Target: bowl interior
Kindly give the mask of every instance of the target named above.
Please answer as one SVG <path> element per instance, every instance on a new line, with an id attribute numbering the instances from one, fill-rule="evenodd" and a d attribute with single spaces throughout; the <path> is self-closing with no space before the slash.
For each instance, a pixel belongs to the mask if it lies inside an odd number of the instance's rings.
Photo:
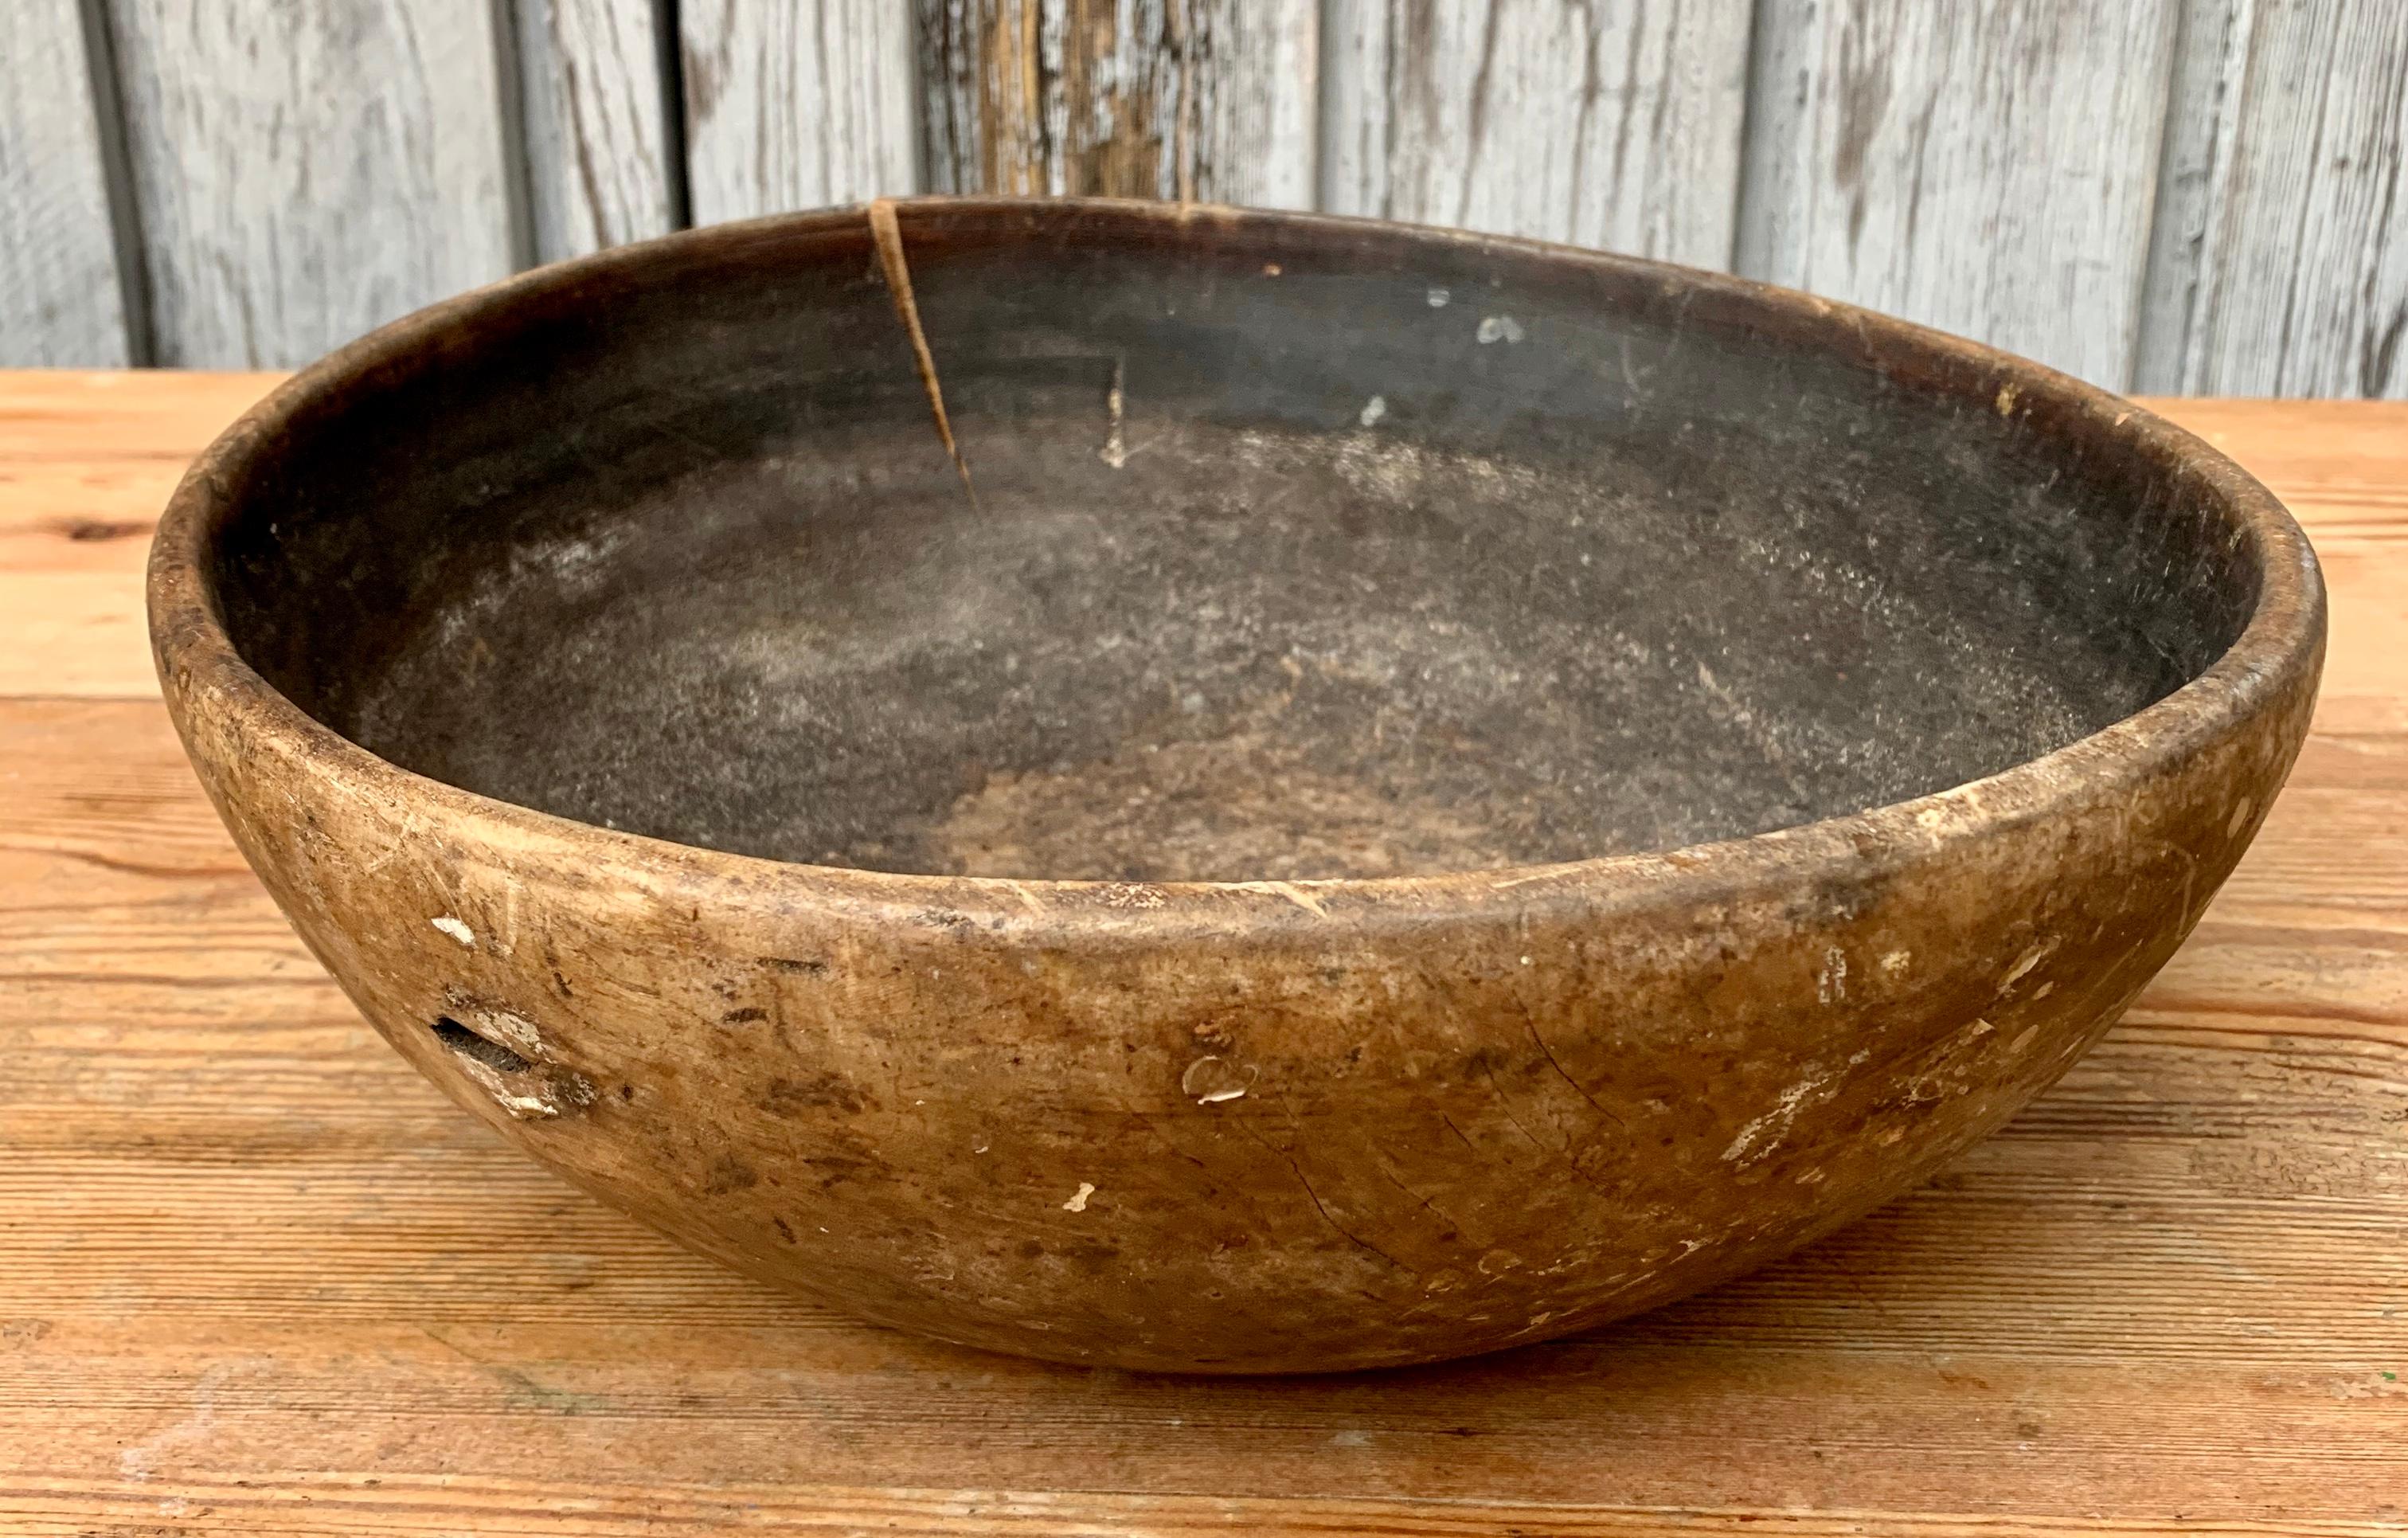
<path id="1" fill-rule="evenodd" d="M 863 868 L 1038 878 L 1272 879 L 1426 873 L 1674 846 L 1797 824 L 1950 786 L 2051 751 L 2158 699 L 2211 665 L 2244 626 L 2259 577 L 2230 510 L 2070 391 L 1977 352 L 1670 268 L 1381 226 L 1112 208 L 916 205 L 901 220 L 918 310 L 970 484 L 949 459 L 865 223 L 856 212 L 710 232 L 562 269 L 403 326 L 328 377 L 251 462 L 209 555 L 217 601 L 245 659 L 317 719 L 393 762 L 465 788 L 589 822 L 737 852 Z"/>

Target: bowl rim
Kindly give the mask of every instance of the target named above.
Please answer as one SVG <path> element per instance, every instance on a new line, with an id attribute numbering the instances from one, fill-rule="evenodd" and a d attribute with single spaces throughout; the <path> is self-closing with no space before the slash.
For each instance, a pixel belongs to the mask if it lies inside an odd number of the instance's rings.
<path id="1" fill-rule="evenodd" d="M 924 196 L 886 200 L 905 225 L 926 217 L 1108 223 L 1157 230 L 1204 220 L 1295 240 L 1363 235 L 1475 249 L 1656 280 L 1752 306 L 1816 344 L 1844 340 L 1931 363 L 1973 364 L 2009 403 L 2045 403 L 2072 428 L 2117 436 L 2123 450 L 2158 467 L 2183 466 L 2229 509 L 2254 548 L 2261 574 L 2257 602 L 2238 638 L 2203 671 L 2143 709 L 2062 746 L 1970 782 L 1793 826 L 1664 849 L 1428 873 L 1248 881 L 1139 882 L 882 871 L 779 859 L 607 827 L 463 788 L 399 767 L 321 722 L 249 667 L 229 635 L 205 561 L 250 458 L 311 404 L 520 301 L 596 275 L 813 233 L 867 232 L 868 202 L 689 229 L 520 272 L 388 323 L 296 372 L 240 416 L 194 460 L 163 512 L 145 579 L 154 659 L 171 712 L 191 747 L 188 715 L 199 699 L 240 718 L 244 741 L 276 748 L 363 798 L 439 812 L 442 831 L 495 847 L 551 845 L 602 871 L 673 870 L 688 876 L 780 882 L 800 896 L 855 910 L 989 915 L 995 927 L 1083 912 L 1119 928 L 1168 930 L 1206 913 L 1224 930 L 1249 912 L 1280 922 L 1326 918 L 1328 902 L 1428 916 L 1526 910 L 1535 902 L 1637 899 L 1667 880 L 1728 892 L 1779 872 L 1811 882 L 1948 854 L 1955 847 L 2128 794 L 2280 704 L 2288 684 L 2321 667 L 2327 604 L 2317 560 L 2303 531 L 2266 486 L 2204 440 L 2127 398 L 1999 349 L 1878 312 L 1745 278 L 1541 240 L 1340 215 L 1130 199 Z"/>

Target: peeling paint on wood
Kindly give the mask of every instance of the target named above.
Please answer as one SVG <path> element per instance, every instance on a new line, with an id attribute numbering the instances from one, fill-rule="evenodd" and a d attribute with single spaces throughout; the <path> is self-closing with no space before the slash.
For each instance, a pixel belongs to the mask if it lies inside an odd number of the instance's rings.
<path id="1" fill-rule="evenodd" d="M 2150 369 L 2144 386 L 2197 393 L 2408 398 L 2408 9 L 2394 0 L 2313 0 L 2296 5 L 2256 0 L 2195 0 L 2187 23 L 2214 67 L 2196 66 L 2175 102 L 2170 136 L 2188 143 L 2201 191 L 2190 201 L 2198 233 L 2159 264 L 2148 319 Z"/>
<path id="2" fill-rule="evenodd" d="M 171 366 L 265 367 L 302 364 L 389 319 L 511 271 L 514 262 L 494 16 L 486 0 L 325 0 L 307 6 L 193 6 L 186 0 L 122 0 L 109 7 L 152 297 L 159 361 Z"/>
<path id="3" fill-rule="evenodd" d="M 920 15 L 928 185 L 938 191 L 1125 195 L 1307 208 L 1313 202 L 1319 29 L 1313 0 L 922 0 Z"/>
<path id="4" fill-rule="evenodd" d="M 122 365 L 131 360 L 108 205 L 103 151 L 77 0 L 11 0 L 5 42 L 0 44 L 0 366 Z"/>
<path id="5" fill-rule="evenodd" d="M 2135 387 L 2143 390 L 2171 389 L 2179 379 L 2207 236 L 2207 211 L 2224 107 L 2230 94 L 2229 66 L 2240 57 L 2233 45 L 2246 0 L 2183 0 L 2178 10 L 2176 37 L 2135 354 Z"/>
<path id="6" fill-rule="evenodd" d="M 1747 0 L 1328 0 L 1333 65 L 1324 124 L 1323 206 L 1332 209 L 1563 240 L 1721 268 L 1730 265 L 1751 23 Z"/>
<path id="7" fill-rule="evenodd" d="M 1749 187 L 1739 244 L 1740 271 L 1976 337 L 2114 388 L 2128 387 L 2174 40 L 2175 0 L 2101 6 L 2080 0 L 1940 7 L 1902 0 L 1832 0 L 1819 7 L 1765 7 L 1767 35 L 1757 39 Z"/>
<path id="8" fill-rule="evenodd" d="M 2121 388 L 2266 395 L 2408 395 L 2408 10 L 2393 0 L 2025 0 L 1978 7 L 1879 0 L 337 0 L 303 7 L 192 6 L 183 0 L 19 0 L 0 56 L 1 363 L 265 365 L 301 363 L 388 317 L 523 266 L 702 223 L 919 191 L 1106 193 L 1378 214 L 1590 244 L 1790 282 L 1969 334 Z"/>
<path id="9" fill-rule="evenodd" d="M 801 0 L 769 5 L 749 0 L 683 0 L 679 8 L 686 139 L 693 220 L 704 223 L 917 191 L 910 14 L 903 0 Z"/>
<path id="10" fill-rule="evenodd" d="M 655 0 L 515 0 L 517 60 L 523 120 L 529 210 L 535 256 L 546 262 L 667 232 L 677 222 Z"/>

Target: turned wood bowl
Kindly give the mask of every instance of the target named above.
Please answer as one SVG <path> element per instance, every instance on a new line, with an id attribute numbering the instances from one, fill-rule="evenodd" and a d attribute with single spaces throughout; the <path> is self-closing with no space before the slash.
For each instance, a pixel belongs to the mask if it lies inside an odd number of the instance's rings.
<path id="1" fill-rule="evenodd" d="M 1237 1373 L 1343 1369 L 1460 1356 L 1587 1328 L 1748 1271 L 1910 1187 L 2062 1073 L 2171 956 L 2258 826 L 2301 741 L 2322 658 L 2323 593 L 2309 545 L 2270 494 L 2211 449 L 2128 402 L 1984 348 L 1810 296 L 1615 256 L 1393 224 L 1167 205 L 970 200 L 888 204 L 696 231 L 527 274 L 398 322 L 301 374 L 225 434 L 175 495 L 150 568 L 152 632 L 167 699 L 199 774 L 259 876 L 370 1022 L 451 1097 L 579 1186 L 776 1286 L 951 1341 L 1072 1361 Z"/>

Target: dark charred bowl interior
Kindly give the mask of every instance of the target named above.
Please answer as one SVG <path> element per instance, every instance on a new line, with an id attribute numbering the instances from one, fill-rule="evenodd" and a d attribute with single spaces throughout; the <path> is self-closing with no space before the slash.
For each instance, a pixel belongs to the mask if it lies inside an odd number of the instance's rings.
<path id="1" fill-rule="evenodd" d="M 298 408 L 207 554 L 228 633 L 247 662 L 317 719 L 391 762 L 469 790 L 588 823 L 740 854 L 896 871 L 1168 882 L 1426 874 L 1669 848 L 1801 824 L 1959 784 L 2049 753 L 2158 700 L 2211 667 L 2248 623 L 2263 573 L 2229 504 L 1995 371 L 1992 357 L 1837 314 L 1702 275 L 1442 233 L 1335 223 L 940 205 L 913 208 L 902 228 L 918 311 L 971 486 L 944 452 L 906 328 L 859 220 L 781 223 L 538 284 Z"/>

